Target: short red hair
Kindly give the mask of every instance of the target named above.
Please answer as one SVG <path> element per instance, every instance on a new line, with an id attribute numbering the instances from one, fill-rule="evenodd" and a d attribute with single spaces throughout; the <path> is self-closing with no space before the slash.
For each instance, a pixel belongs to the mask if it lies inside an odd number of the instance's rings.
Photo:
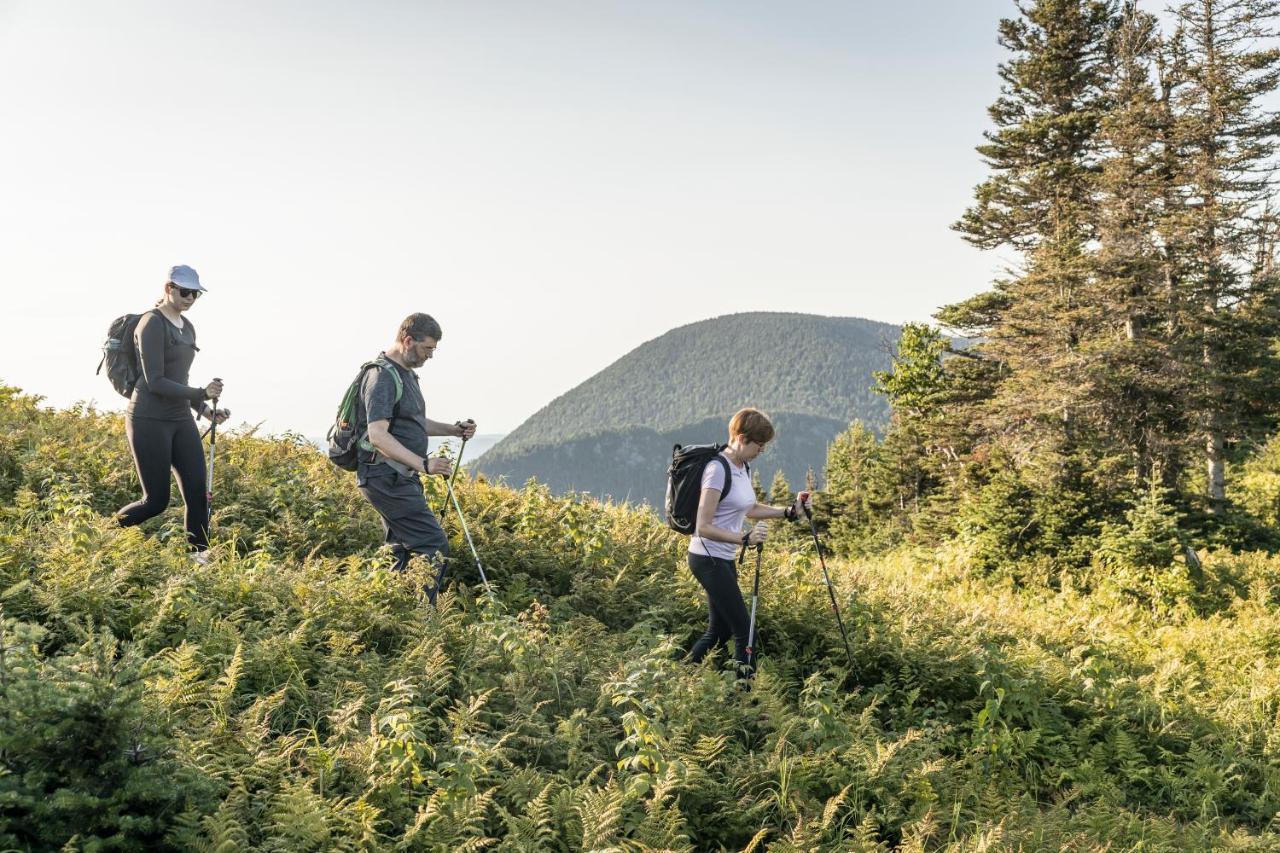
<path id="1" fill-rule="evenodd" d="M 735 413 L 729 423 L 729 435 L 731 441 L 740 436 L 748 441 L 764 445 L 773 439 L 775 432 L 773 425 L 766 414 L 754 408 L 744 408 Z"/>

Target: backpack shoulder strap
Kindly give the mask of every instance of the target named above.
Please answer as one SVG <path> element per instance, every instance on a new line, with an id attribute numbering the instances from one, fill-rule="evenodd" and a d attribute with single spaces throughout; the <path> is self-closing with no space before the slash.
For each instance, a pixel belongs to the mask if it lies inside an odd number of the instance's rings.
<path id="1" fill-rule="evenodd" d="M 403 381 L 399 371 L 393 363 L 383 355 L 381 355 L 369 364 L 388 371 L 392 378 L 395 389 L 394 396 L 394 403 L 397 410 L 403 395 Z"/>
<path id="2" fill-rule="evenodd" d="M 717 453 L 715 458 L 719 461 L 724 470 L 725 480 L 725 484 L 721 492 L 720 501 L 722 502 L 729 493 L 732 486 L 732 473 L 728 461 L 721 453 Z"/>
<path id="3" fill-rule="evenodd" d="M 371 369 L 384 370 L 392 377 L 394 388 L 394 400 L 392 413 L 388 425 L 388 430 L 392 427 L 399 412 L 400 404 L 403 394 L 403 380 L 397 368 L 384 354 L 380 354 L 376 359 L 363 365 L 358 382 L 362 382 L 366 372 Z M 368 438 L 368 428 L 366 423 L 364 436 L 359 440 L 359 446 L 366 451 L 372 453 L 372 459 L 373 463 L 384 462 L 398 470 L 403 467 L 379 453 L 374 449 Z"/>

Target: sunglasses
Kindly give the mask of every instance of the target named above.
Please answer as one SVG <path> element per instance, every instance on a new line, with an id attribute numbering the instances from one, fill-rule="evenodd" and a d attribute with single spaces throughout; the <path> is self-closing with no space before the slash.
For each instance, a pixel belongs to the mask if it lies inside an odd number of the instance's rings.
<path id="1" fill-rule="evenodd" d="M 197 299 L 201 296 L 202 291 L 180 287 L 170 284 L 179 294 L 182 298 L 193 298 Z"/>

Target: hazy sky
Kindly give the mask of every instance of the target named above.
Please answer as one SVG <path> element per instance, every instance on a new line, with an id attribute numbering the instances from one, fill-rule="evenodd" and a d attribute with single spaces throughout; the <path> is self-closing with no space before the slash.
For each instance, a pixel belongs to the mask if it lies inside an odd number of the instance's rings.
<path id="1" fill-rule="evenodd" d="M 901 321 L 927 319 L 937 306 L 982 290 L 1006 258 L 977 252 L 949 230 L 986 172 L 974 151 L 998 86 L 996 20 L 1015 11 L 1011 0 L 840 2 L 272 2 L 0 2 L 0 317 L 0 379 L 64 404 L 83 399 L 116 409 L 124 402 L 94 370 L 105 330 L 113 316 L 150 307 L 173 263 L 193 265 L 211 292 L 191 312 L 201 340 L 192 384 L 221 375 L 234 418 L 320 436 L 357 365 L 387 345 L 405 313 L 427 310 L 443 324 L 445 339 L 422 375 L 430 416 L 445 420 L 473 416 L 483 432 L 503 432 L 636 346 L 680 324 L 735 311 L 780 310 Z"/>

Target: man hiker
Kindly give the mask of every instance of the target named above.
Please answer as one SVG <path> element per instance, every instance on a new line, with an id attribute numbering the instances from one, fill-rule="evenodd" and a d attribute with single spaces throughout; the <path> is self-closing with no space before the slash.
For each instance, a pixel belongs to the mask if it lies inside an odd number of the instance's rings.
<path id="1" fill-rule="evenodd" d="M 450 476 L 452 463 L 443 457 L 427 458 L 429 436 L 448 436 L 470 439 L 477 429 L 473 421 L 446 423 L 427 419 L 424 399 L 415 370 L 431 359 L 443 334 L 437 321 L 425 313 L 414 313 L 401 322 L 394 344 L 378 357 L 377 367 L 364 373 L 359 398 L 367 428 L 367 441 L 373 450 L 360 449 L 356 485 L 381 516 L 386 540 L 397 557 L 395 569 L 401 572 L 415 553 L 437 565 L 435 583 L 428 593 L 432 603 L 444 579 L 449 547 L 446 535 L 426 501 L 419 474 Z"/>

